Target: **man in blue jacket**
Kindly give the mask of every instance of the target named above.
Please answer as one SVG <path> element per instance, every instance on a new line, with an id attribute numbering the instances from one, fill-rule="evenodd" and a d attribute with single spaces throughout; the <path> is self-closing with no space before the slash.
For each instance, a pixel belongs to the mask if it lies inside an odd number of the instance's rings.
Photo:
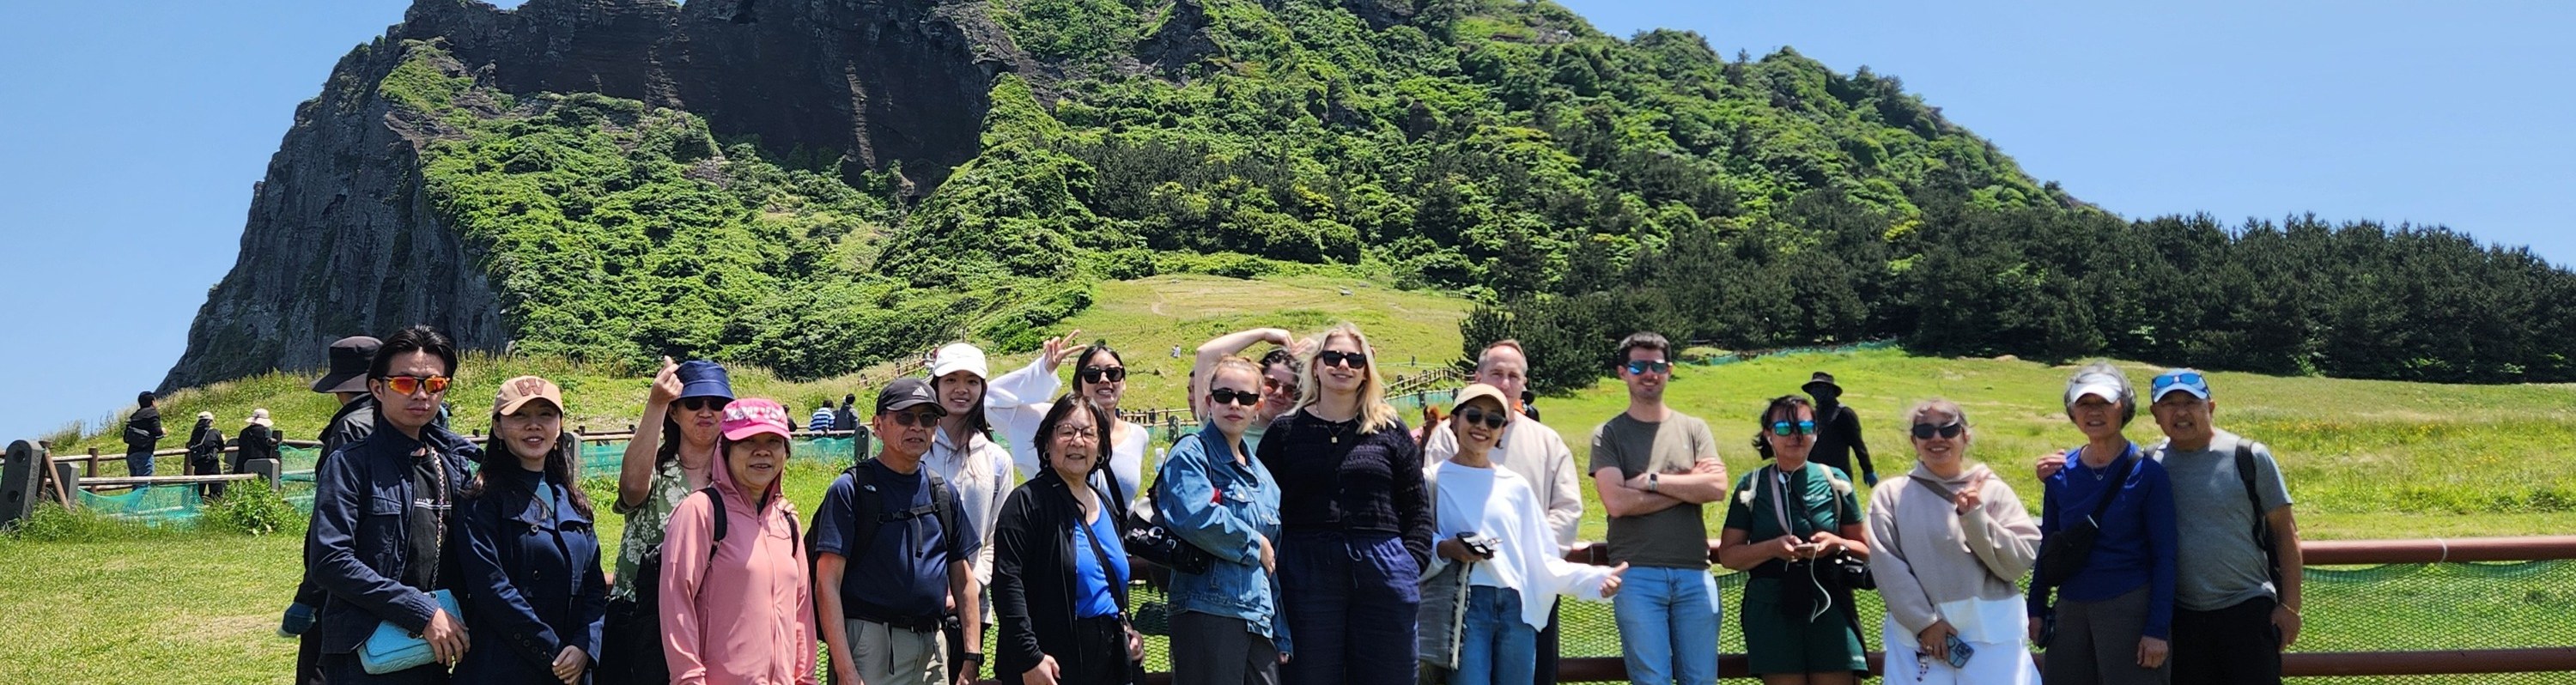
<path id="1" fill-rule="evenodd" d="M 451 667 L 469 647 L 463 620 L 442 609 L 431 593 L 451 585 L 455 558 L 445 546 L 455 522 L 452 505 L 457 490 L 467 484 L 465 466 L 481 449 L 434 424 L 456 365 L 456 353 L 448 338 L 425 326 L 413 326 L 386 338 L 372 361 L 367 385 L 377 404 L 378 425 L 366 439 L 342 448 L 320 466 L 311 530 L 311 579 L 328 593 L 319 618 L 323 679 L 332 683 L 445 683 Z M 387 674 L 366 674 L 355 653 L 382 622 L 427 639 L 435 658 L 432 664 Z"/>

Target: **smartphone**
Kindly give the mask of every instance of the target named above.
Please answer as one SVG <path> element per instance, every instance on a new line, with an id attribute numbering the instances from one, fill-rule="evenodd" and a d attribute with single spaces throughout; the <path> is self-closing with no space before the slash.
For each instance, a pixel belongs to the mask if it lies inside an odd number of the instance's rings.
<path id="1" fill-rule="evenodd" d="M 1954 668 L 1963 668 L 1975 652 L 1974 648 L 1954 634 L 1945 636 L 1945 642 L 1947 649 L 1947 663 Z"/>

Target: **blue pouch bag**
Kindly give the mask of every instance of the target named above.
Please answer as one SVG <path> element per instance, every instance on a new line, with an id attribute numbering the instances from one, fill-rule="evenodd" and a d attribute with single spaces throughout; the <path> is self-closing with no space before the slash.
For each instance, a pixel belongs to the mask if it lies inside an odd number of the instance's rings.
<path id="1" fill-rule="evenodd" d="M 425 639 L 404 629 L 390 621 L 382 622 L 360 647 L 357 655 L 363 670 L 370 675 L 379 675 L 401 671 L 432 663 L 434 656 L 432 649 Z M 450 591 L 442 589 L 431 593 L 439 606 L 454 619 L 461 621 L 462 615 L 458 604 Z"/>

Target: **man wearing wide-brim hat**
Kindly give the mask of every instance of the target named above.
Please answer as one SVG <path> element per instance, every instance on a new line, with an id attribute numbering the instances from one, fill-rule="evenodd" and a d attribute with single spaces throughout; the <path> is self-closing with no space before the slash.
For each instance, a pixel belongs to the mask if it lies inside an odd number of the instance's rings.
<path id="1" fill-rule="evenodd" d="M 1849 474 L 1857 474 L 1866 484 L 1875 485 L 1878 481 L 1863 435 L 1862 427 L 1856 412 L 1839 401 L 1843 391 L 1831 373 L 1817 370 L 1801 388 L 1813 398 L 1818 431 L 1808 460 L 1840 469 Z M 1854 471 L 1851 462 L 1856 456 L 1861 467 Z"/>
<path id="2" fill-rule="evenodd" d="M 368 372 L 381 343 L 376 337 L 352 336 L 334 341 L 327 350 L 328 371 L 311 385 L 312 392 L 334 394 L 342 403 L 318 437 L 321 444 L 316 460 L 316 470 L 341 447 L 363 441 L 374 429 L 376 416 L 374 399 L 367 387 Z M 303 635 L 314 619 L 315 612 L 324 598 L 323 590 L 308 579 L 300 583 L 294 602 L 287 611 L 280 629 L 282 635 Z M 305 635 L 299 646 L 295 680 L 299 684 L 320 682 L 319 643 Z M 312 542 L 308 532 L 307 547 Z"/>

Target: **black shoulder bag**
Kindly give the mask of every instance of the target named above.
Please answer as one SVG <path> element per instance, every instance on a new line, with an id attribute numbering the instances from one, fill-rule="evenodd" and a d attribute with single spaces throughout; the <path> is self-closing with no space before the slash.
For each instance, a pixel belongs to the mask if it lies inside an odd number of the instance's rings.
<path id="1" fill-rule="evenodd" d="M 2263 552 L 2267 561 L 2266 569 L 2268 578 L 2277 594 L 2283 591 L 2283 573 L 2278 556 L 2276 537 L 2269 527 L 2262 501 L 2256 490 L 2255 463 L 2251 441 L 2240 439 L 2235 452 L 2235 464 L 2249 504 L 2253 511 L 2253 541 Z"/>
<path id="2" fill-rule="evenodd" d="M 2099 519 L 2103 516 L 2136 465 L 2131 455 L 2124 453 L 2120 460 L 2109 469 L 2119 475 L 2112 481 L 2089 516 L 2079 521 L 2068 522 L 2044 540 L 2038 556 L 2033 578 L 2034 584 L 2051 587 L 2061 586 L 2084 566 L 2100 529 Z"/>
<path id="3" fill-rule="evenodd" d="M 1149 488 L 1146 497 L 1150 506 L 1155 507 L 1156 517 L 1137 519 L 1131 526 L 1122 526 L 1121 540 L 1126 552 L 1154 564 L 1192 574 L 1205 574 L 1211 570 L 1214 562 L 1213 556 L 1169 530 L 1159 516 L 1159 489 Z M 1122 503 L 1126 501 L 1114 474 L 1104 474 L 1112 501 Z M 1198 440 L 1196 434 L 1181 439 Z"/>

